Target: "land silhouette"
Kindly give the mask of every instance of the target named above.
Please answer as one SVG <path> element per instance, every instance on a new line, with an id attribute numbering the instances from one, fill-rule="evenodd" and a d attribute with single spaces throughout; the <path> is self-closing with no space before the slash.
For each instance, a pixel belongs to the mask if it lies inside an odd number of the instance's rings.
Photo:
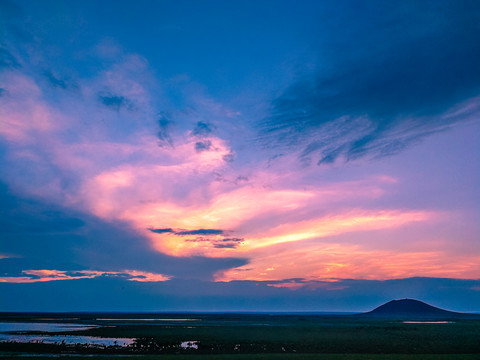
<path id="1" fill-rule="evenodd" d="M 440 354 L 457 359 L 477 359 L 480 352 L 480 315 L 455 312 L 442 309 L 414 299 L 391 300 L 368 312 L 356 314 L 258 313 L 31 313 L 0 313 L 0 323 L 33 324 L 32 330 L 11 331 L 1 334 L 10 340 L 0 342 L 0 358 L 4 354 L 56 354 L 143 355 L 147 354 L 177 357 L 177 359 L 209 359 L 214 355 L 221 359 L 246 359 L 254 353 L 256 359 L 342 359 L 344 354 L 356 354 L 354 359 L 438 359 L 427 354 Z M 55 330 L 39 330 L 39 325 L 58 325 Z M 100 340 L 111 344 L 98 345 Z M 81 330 L 71 330 L 76 326 Z M 289 354 L 287 358 L 280 356 Z"/>
<path id="2" fill-rule="evenodd" d="M 419 318 L 424 319 L 438 319 L 475 318 L 480 318 L 480 314 L 473 314 L 456 312 L 442 309 L 418 300 L 412 299 L 401 299 L 399 300 L 392 300 L 368 312 L 361 314 L 362 316 L 373 317 L 381 317 L 417 319 Z"/>

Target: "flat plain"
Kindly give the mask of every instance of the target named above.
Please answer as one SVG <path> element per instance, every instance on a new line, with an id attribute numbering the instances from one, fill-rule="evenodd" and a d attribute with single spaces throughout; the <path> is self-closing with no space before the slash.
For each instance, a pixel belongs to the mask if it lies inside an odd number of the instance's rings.
<path id="1" fill-rule="evenodd" d="M 41 341 L 0 341 L 0 357 L 5 358 L 59 356 L 73 356 L 77 359 L 87 359 L 119 357 L 150 359 L 199 359 L 321 359 L 325 360 L 348 359 L 356 360 L 371 359 L 430 359 L 434 360 L 453 359 L 480 359 L 480 319 L 447 319 L 440 321 L 408 321 L 392 318 L 369 318 L 351 315 L 285 314 L 81 314 L 1 314 L 0 320 L 5 323 L 45 324 L 56 325 L 55 331 L 29 330 L 9 332 L 13 340 L 15 335 L 34 338 L 43 337 Z M 73 343 L 67 339 L 74 337 L 103 340 L 128 339 L 128 344 L 113 343 L 105 345 L 92 345 L 88 343 Z M 72 330 L 71 325 L 78 326 L 80 330 Z M 62 331 L 61 325 L 71 326 Z"/>

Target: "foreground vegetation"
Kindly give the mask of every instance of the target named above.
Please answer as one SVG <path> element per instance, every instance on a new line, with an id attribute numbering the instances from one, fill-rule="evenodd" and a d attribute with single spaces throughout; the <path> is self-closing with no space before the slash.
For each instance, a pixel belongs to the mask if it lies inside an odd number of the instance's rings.
<path id="1" fill-rule="evenodd" d="M 8 342 L 0 343 L 0 357 L 11 357 L 17 354 L 35 353 L 67 355 L 95 354 L 112 356 L 119 355 L 143 355 L 142 359 L 199 359 L 320 359 L 324 360 L 345 359 L 359 360 L 368 359 L 430 359 L 434 360 L 453 359 L 480 359 L 480 319 L 458 319 L 445 323 L 405 323 L 400 320 L 386 318 L 380 319 L 371 319 L 349 316 L 330 316 L 208 315 L 192 321 L 146 323 L 117 320 L 80 319 L 79 323 L 96 323 L 103 326 L 80 331 L 58 332 L 59 335 L 79 335 L 114 338 L 129 338 L 136 339 L 129 346 L 94 346 L 87 344 L 73 344 L 22 343 Z"/>
<path id="2" fill-rule="evenodd" d="M 134 355 L 127 358 L 129 360 L 304 360 L 398 360 L 409 360 L 413 359 L 432 360 L 478 360 L 479 354 L 419 354 L 415 355 L 397 354 L 250 354 L 248 355 L 146 355 L 138 356 Z M 71 359 L 80 360 L 99 360 L 114 359 L 118 360 L 125 359 L 125 356 L 117 356 L 113 355 L 101 356 L 82 356 L 74 355 Z M 4 354 L 0 353 L 0 358 L 7 360 L 19 360 L 20 357 L 30 359 L 41 359 L 45 360 L 45 356 L 35 356 L 34 354 L 24 355 L 20 355 Z M 61 355 L 62 358 L 69 357 L 69 355 Z"/>

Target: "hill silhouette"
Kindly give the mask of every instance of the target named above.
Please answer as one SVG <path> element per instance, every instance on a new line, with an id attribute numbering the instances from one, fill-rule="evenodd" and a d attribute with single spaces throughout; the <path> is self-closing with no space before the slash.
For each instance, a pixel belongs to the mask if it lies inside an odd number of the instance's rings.
<path id="1" fill-rule="evenodd" d="M 414 319 L 441 319 L 464 318 L 478 318 L 480 315 L 455 312 L 438 308 L 418 300 L 410 299 L 402 299 L 400 300 L 392 300 L 380 306 L 369 312 L 361 314 L 362 316 L 379 317 L 405 318 Z"/>

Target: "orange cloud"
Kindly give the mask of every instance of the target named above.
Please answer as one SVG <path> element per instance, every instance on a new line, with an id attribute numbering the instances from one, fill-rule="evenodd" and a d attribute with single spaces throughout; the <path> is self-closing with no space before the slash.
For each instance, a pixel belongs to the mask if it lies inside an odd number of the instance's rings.
<path id="1" fill-rule="evenodd" d="M 433 215 L 426 212 L 415 211 L 411 212 L 407 211 L 365 211 L 357 210 L 344 214 L 286 224 L 282 224 L 272 229 L 265 233 L 248 240 L 244 247 L 248 250 L 268 246 L 281 243 L 300 241 L 315 238 L 319 238 L 341 234 L 346 232 L 374 230 L 385 228 L 393 228 L 416 221 L 425 221 Z"/>
<path id="2" fill-rule="evenodd" d="M 269 284 L 267 286 L 279 288 L 287 288 L 293 290 L 297 290 L 301 288 L 306 287 L 312 289 L 322 288 L 322 289 L 334 291 L 337 290 L 342 290 L 348 288 L 347 286 L 334 284 L 339 281 L 335 279 L 331 280 L 322 280 L 321 282 L 315 281 L 292 281 L 284 282 Z"/>
<path id="3" fill-rule="evenodd" d="M 433 213 L 417 211 L 368 211 L 356 210 L 343 214 L 326 216 L 303 221 L 292 221 L 281 224 L 260 232 L 254 228 L 247 233 L 235 232 L 235 234 L 245 239 L 235 248 L 220 249 L 211 246 L 213 242 L 195 242 L 187 238 L 180 238 L 173 234 L 162 234 L 148 233 L 156 249 L 162 252 L 177 256 L 194 255 L 203 255 L 215 257 L 228 256 L 254 256 L 254 250 L 260 248 L 267 248 L 277 244 L 292 242 L 300 242 L 311 239 L 317 239 L 357 231 L 366 231 L 398 227 L 415 222 L 423 222 L 436 217 Z M 265 197 L 280 198 L 275 209 L 273 200 L 271 205 L 266 205 L 246 212 L 225 211 L 225 216 L 221 216 L 221 221 L 208 220 L 212 212 L 221 214 L 222 210 L 217 210 L 218 202 L 206 209 L 194 210 L 189 215 L 188 210 L 182 214 L 181 209 L 177 209 L 178 219 L 172 219 L 169 223 L 182 228 L 214 228 L 221 224 L 230 229 L 240 227 L 242 223 L 268 210 L 290 213 L 290 208 L 283 209 L 281 205 L 289 202 L 282 202 L 282 195 L 288 200 L 288 196 L 293 196 L 292 193 L 284 194 L 279 192 L 269 194 Z M 244 204 L 250 204 L 250 201 L 244 200 Z M 241 202 L 235 206 L 241 206 Z M 263 196 L 259 193 L 258 198 Z"/>
<path id="4" fill-rule="evenodd" d="M 0 277 L 0 282 L 11 283 L 26 283 L 43 282 L 65 280 L 90 279 L 102 276 L 126 276 L 128 281 L 151 282 L 168 281 L 171 277 L 166 275 L 134 270 L 127 270 L 115 272 L 111 271 L 94 271 L 90 270 L 82 271 L 71 271 L 49 270 L 25 270 L 21 273 L 32 276 L 28 277 L 26 276 L 18 277 Z"/>
<path id="5" fill-rule="evenodd" d="M 282 283 L 268 284 L 268 286 L 279 288 L 286 288 L 295 290 L 305 286 L 303 283 L 293 282 L 286 282 Z"/>
<path id="6" fill-rule="evenodd" d="M 126 270 L 122 272 L 125 273 L 131 276 L 132 277 L 127 280 L 131 281 L 146 282 L 161 282 L 166 281 L 171 279 L 171 277 L 165 275 L 147 272 L 134 270 Z"/>
<path id="7" fill-rule="evenodd" d="M 287 156 L 275 164 L 260 163 L 242 169 L 226 162 L 224 157 L 233 153 L 228 143 L 217 136 L 208 135 L 209 151 L 195 151 L 196 140 L 188 130 L 175 143 L 175 148 L 158 148 L 158 139 L 140 127 L 133 133 L 116 139 L 100 121 L 95 126 L 82 127 L 83 118 L 77 114 L 64 114 L 54 111 L 42 98 L 41 89 L 30 78 L 11 75 L 10 102 L 0 109 L 0 117 L 5 120 L 0 132 L 8 141 L 16 142 L 17 146 L 12 157 L 37 163 L 49 162 L 78 179 L 80 186 L 67 192 L 62 189 L 58 177 L 40 186 L 23 185 L 30 192 L 91 213 L 107 221 L 125 221 L 151 240 L 152 250 L 176 256 L 234 257 L 250 259 L 247 265 L 216 274 L 217 281 L 245 280 L 280 281 L 291 278 L 322 280 L 337 278 L 384 279 L 415 276 L 479 277 L 478 258 L 472 255 L 448 255 L 443 251 L 410 251 L 394 249 L 395 245 L 369 249 L 368 244 L 348 244 L 332 241 L 330 237 L 340 237 L 345 234 L 400 228 L 413 224 L 435 221 L 440 214 L 431 211 L 390 209 L 371 210 L 368 205 L 388 192 L 388 187 L 399 185 L 399 180 L 387 175 L 375 175 L 358 180 L 329 183 L 318 180 L 318 169 L 297 169 L 295 156 Z M 25 270 L 22 277 L 2 277 L 0 282 L 31 282 L 82 279 L 103 276 L 124 276 L 130 281 L 167 281 L 167 275 L 131 270 L 116 272 L 84 271 L 76 273 L 54 270 Z M 130 57 L 125 66 L 103 74 L 96 80 L 104 86 L 113 84 L 125 95 L 146 108 L 150 106 L 146 90 L 138 80 L 125 75 L 139 68 L 145 70 L 146 65 L 141 58 Z M 221 247 L 224 235 L 211 235 L 200 238 L 166 233 L 162 234 L 152 233 L 148 228 L 209 229 L 222 229 L 231 236 L 243 240 Z M 77 144 L 58 136 L 62 130 L 71 129 L 81 129 Z M 294 288 L 303 287 L 307 283 L 278 282 L 271 286 Z M 98 89 L 94 83 L 84 88 L 85 95 L 96 99 Z M 236 182 L 243 171 L 248 172 L 248 181 Z M 39 154 L 48 154 L 48 159 L 41 159 Z M 36 146 L 49 151 L 36 151 Z M 25 99 L 24 92 L 32 95 Z"/>
<path id="8" fill-rule="evenodd" d="M 454 256 L 443 251 L 407 251 L 370 249 L 367 245 L 324 242 L 317 243 L 310 242 L 299 247 L 294 243 L 281 244 L 267 248 L 257 249 L 251 256 L 251 261 L 246 265 L 217 273 L 215 277 L 216 281 L 248 280 L 261 281 L 281 281 L 285 279 L 299 278 L 309 281 L 330 281 L 334 279 L 360 279 L 377 280 L 418 276 L 433 277 L 478 278 L 480 274 L 479 266 L 480 256 L 460 255 Z M 285 285 L 289 287 L 300 287 L 296 285 Z"/>

